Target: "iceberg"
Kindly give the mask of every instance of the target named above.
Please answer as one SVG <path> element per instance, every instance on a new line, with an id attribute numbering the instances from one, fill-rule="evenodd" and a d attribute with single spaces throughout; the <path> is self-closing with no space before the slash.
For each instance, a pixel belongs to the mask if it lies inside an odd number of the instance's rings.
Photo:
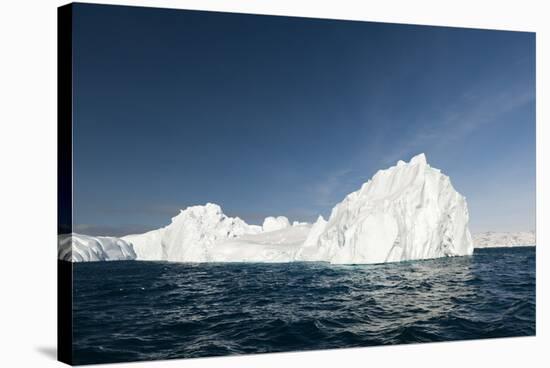
<path id="1" fill-rule="evenodd" d="M 137 256 L 131 243 L 116 237 L 104 237 L 102 236 L 96 237 L 74 233 L 69 234 L 60 234 L 58 237 L 58 259 L 73 262 L 113 261 L 116 260 L 135 260 Z"/>
<path id="2" fill-rule="evenodd" d="M 211 203 L 189 207 L 174 217 L 168 226 L 142 234 L 124 235 L 118 243 L 114 238 L 96 238 L 109 240 L 118 246 L 109 248 L 102 253 L 97 245 L 82 247 L 82 242 L 74 244 L 76 257 L 82 260 L 120 259 L 133 256 L 137 260 L 184 262 L 284 262 L 307 261 L 329 262 L 335 264 L 368 264 L 469 255 L 473 254 L 473 242 L 468 227 L 469 217 L 466 199 L 453 188 L 449 177 L 429 165 L 423 153 L 412 158 L 410 162 L 398 161 L 395 166 L 379 171 L 357 191 L 350 194 L 333 208 L 327 221 L 320 215 L 314 224 L 295 221 L 291 225 L 289 219 L 283 216 L 265 218 L 261 226 L 248 224 L 240 218 L 226 216 L 219 205 Z M 106 240 L 98 240 L 99 245 Z"/>
<path id="3" fill-rule="evenodd" d="M 473 243 L 468 227 L 469 215 L 465 198 L 454 189 L 449 178 L 428 164 L 423 153 L 412 158 L 408 164 L 400 160 L 396 166 L 378 172 L 357 191 L 350 194 L 332 209 L 330 217 L 326 223 L 321 218 L 316 222 L 311 233 L 296 254 L 296 260 L 309 261 L 322 261 L 338 264 L 367 264 L 436 258 L 440 257 L 470 255 L 473 253 Z"/>

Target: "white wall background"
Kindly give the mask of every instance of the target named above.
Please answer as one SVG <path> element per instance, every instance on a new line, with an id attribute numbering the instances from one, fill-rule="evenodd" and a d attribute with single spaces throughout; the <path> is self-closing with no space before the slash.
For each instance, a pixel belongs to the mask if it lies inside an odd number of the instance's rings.
<path id="1" fill-rule="evenodd" d="M 0 265 L 0 367 L 52 367 L 63 365 L 55 361 L 56 335 L 56 7 L 65 3 L 57 0 L 4 0 L 0 6 L 0 227 L 2 233 Z M 345 366 L 420 366 L 425 367 L 494 366 L 498 367 L 539 366 L 550 357 L 550 311 L 548 297 L 549 237 L 550 211 L 548 191 L 550 187 L 549 173 L 550 145 L 548 118 L 548 70 L 550 66 L 548 13 L 543 1 L 399 0 L 359 1 L 255 0 L 99 1 L 95 2 L 210 10 L 438 25 L 533 31 L 537 32 L 537 305 L 537 337 L 309 352 L 143 363 L 123 364 L 119 367 L 301 367 L 314 365 L 320 367 Z"/>

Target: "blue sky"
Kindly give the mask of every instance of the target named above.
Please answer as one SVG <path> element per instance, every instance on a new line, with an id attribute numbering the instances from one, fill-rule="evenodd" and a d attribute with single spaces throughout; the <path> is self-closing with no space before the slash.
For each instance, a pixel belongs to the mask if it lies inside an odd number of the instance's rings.
<path id="1" fill-rule="evenodd" d="M 430 164 L 451 177 L 454 187 L 468 199 L 472 231 L 510 231 L 535 229 L 535 34 L 529 33 L 234 14 L 90 5 L 76 5 L 74 19 L 74 193 L 76 230 L 92 234 L 120 235 L 167 225 L 180 208 L 208 202 L 219 203 L 228 215 L 237 215 L 251 223 L 260 223 L 266 215 L 286 215 L 292 220 L 313 221 L 319 213 L 327 216 L 334 205 L 380 170 L 424 151 Z"/>

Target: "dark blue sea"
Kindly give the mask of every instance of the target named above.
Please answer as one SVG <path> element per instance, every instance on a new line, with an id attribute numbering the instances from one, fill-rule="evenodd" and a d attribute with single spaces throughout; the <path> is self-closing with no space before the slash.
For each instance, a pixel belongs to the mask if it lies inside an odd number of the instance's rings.
<path id="1" fill-rule="evenodd" d="M 337 266 L 321 263 L 261 264 L 185 264 L 158 262 L 103 262 L 74 264 L 74 364 L 82 364 L 197 357 L 369 346 L 535 335 L 535 247 L 477 249 L 473 256 L 377 265 Z"/>

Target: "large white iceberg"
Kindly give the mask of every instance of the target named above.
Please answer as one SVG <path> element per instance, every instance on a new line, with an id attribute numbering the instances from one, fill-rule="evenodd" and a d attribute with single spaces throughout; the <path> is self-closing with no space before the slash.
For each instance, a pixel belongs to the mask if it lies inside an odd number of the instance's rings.
<path id="1" fill-rule="evenodd" d="M 366 264 L 435 258 L 449 256 L 471 255 L 473 251 L 473 243 L 468 227 L 469 216 L 465 198 L 454 189 L 449 178 L 428 164 L 424 153 L 412 158 L 408 164 L 400 160 L 396 166 L 378 172 L 357 191 L 350 194 L 340 203 L 334 207 L 326 225 L 321 218 L 314 226 L 315 232 L 311 232 L 303 246 L 307 251 L 299 249 L 295 260 L 312 261 L 324 261 L 337 264 Z"/>
<path id="2" fill-rule="evenodd" d="M 321 215 L 313 225 L 295 221 L 292 226 L 286 217 L 267 217 L 262 226 L 250 225 L 239 218 L 226 216 L 218 205 L 209 203 L 203 206 L 193 206 L 181 211 L 168 226 L 142 234 L 124 236 L 121 240 L 132 245 L 138 260 L 152 260 L 182 262 L 273 262 L 318 261 L 340 264 L 366 264 L 467 255 L 473 252 L 472 238 L 468 229 L 468 211 L 465 198 L 454 189 L 449 178 L 427 163 L 424 154 L 420 154 L 407 163 L 399 161 L 396 166 L 378 172 L 357 191 L 350 194 L 333 208 L 328 222 Z"/>
<path id="3" fill-rule="evenodd" d="M 113 261 L 114 260 L 135 260 L 137 256 L 131 243 L 115 237 L 106 237 L 100 236 L 96 237 L 74 233 L 70 234 L 62 234 L 58 236 L 58 259 L 73 262 Z"/>

